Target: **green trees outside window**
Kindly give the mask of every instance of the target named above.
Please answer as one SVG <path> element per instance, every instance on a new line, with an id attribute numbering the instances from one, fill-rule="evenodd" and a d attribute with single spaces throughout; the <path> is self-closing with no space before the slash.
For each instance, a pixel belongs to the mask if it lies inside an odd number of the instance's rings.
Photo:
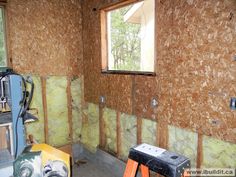
<path id="1" fill-rule="evenodd" d="M 109 69 L 116 70 L 120 70 L 139 71 L 140 69 L 141 47 L 141 40 L 139 36 L 141 26 L 140 24 L 136 24 L 130 23 L 124 21 L 124 17 L 127 12 L 131 7 L 132 6 L 127 6 L 110 12 L 110 19 L 108 23 L 110 23 L 110 60 Z"/>

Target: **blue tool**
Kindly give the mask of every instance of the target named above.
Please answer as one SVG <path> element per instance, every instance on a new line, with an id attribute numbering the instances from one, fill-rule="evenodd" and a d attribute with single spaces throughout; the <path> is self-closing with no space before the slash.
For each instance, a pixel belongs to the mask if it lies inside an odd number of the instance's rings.
<path id="1" fill-rule="evenodd" d="M 24 123 L 28 120 L 36 120 L 36 117 L 27 112 L 28 109 L 33 96 L 34 86 L 32 79 L 28 77 L 26 79 L 22 76 L 14 72 L 8 68 L 4 68 L 4 72 L 1 67 L 0 69 L 0 127 L 6 127 L 6 140 L 7 148 L 3 149 L 0 149 L 0 169 L 10 165 L 12 165 L 12 163 L 17 156 L 20 155 L 26 146 L 26 141 Z M 30 93 L 25 89 L 28 82 L 31 86 Z"/>
<path id="2" fill-rule="evenodd" d="M 17 75 L 10 75 L 9 78 L 9 85 L 11 108 L 12 117 L 12 121 L 14 136 L 14 143 L 15 157 L 19 155 L 22 152 L 26 145 L 25 128 L 24 130 L 23 120 L 21 116 L 21 114 L 23 110 L 23 93 L 22 89 L 23 85 L 22 81 L 22 77 Z"/>

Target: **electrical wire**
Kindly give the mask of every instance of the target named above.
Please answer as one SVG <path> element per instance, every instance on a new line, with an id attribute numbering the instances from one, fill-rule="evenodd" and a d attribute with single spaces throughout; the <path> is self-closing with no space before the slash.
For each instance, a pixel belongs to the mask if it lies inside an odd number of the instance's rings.
<path id="1" fill-rule="evenodd" d="M 24 108 L 21 114 L 21 117 L 24 118 L 26 112 L 29 108 L 30 104 L 32 100 L 34 89 L 34 84 L 31 78 L 28 77 L 25 81 L 29 83 L 30 85 L 31 83 L 31 89 L 30 94 L 27 102 L 26 100 L 24 103 Z"/>

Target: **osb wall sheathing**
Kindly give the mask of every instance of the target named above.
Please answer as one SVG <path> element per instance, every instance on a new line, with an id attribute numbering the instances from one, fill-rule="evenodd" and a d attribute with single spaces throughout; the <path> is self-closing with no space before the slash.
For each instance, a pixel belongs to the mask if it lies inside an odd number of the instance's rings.
<path id="1" fill-rule="evenodd" d="M 76 75 L 82 73 L 82 30 L 81 7 L 79 0 L 60 0 L 60 2 L 53 0 L 34 1 L 30 0 L 21 1 L 15 0 L 9 0 L 7 4 L 7 13 L 8 31 L 9 55 L 8 57 L 14 69 L 15 70 L 20 73 L 30 73 L 42 75 L 66 75 L 71 74 Z"/>
<path id="2" fill-rule="evenodd" d="M 8 58 L 10 65 L 16 72 L 27 75 L 37 75 L 36 79 L 33 78 L 35 82 L 35 93 L 31 107 L 39 110 L 39 122 L 29 124 L 27 127 L 28 134 L 33 134 L 35 139 L 39 142 L 45 142 L 57 146 L 64 145 L 72 141 L 77 142 L 79 139 L 81 129 L 75 129 L 81 126 L 81 114 L 83 95 L 82 91 L 83 85 L 83 81 L 82 77 L 83 71 L 82 23 L 81 6 L 80 0 L 51 0 L 34 1 L 30 0 L 21 1 L 15 0 L 8 0 L 6 6 L 7 32 L 8 54 Z M 43 91 L 39 91 L 41 87 Z M 40 127 L 41 131 L 38 131 Z"/>
<path id="3" fill-rule="evenodd" d="M 190 127 L 194 130 L 198 130 L 204 134 L 212 135 L 225 140 L 236 142 L 236 133 L 235 129 L 236 125 L 236 112 L 229 109 L 229 104 L 230 98 L 236 95 L 235 83 L 236 79 L 236 62 L 232 60 L 236 52 L 236 32 L 235 28 L 236 20 L 235 16 L 236 10 L 236 2 L 232 0 L 226 1 L 186 1 L 173 2 L 173 16 L 172 49 L 174 58 L 171 75 L 171 79 L 173 84 L 172 100 L 173 115 L 169 121 L 181 127 Z"/>
<path id="4" fill-rule="evenodd" d="M 99 13 L 100 1 L 93 1 L 85 2 L 85 0 L 82 4 L 83 8 L 83 29 L 87 29 L 83 31 L 83 46 L 84 50 L 83 57 L 85 58 L 84 63 L 84 69 L 85 91 L 84 89 L 86 99 L 84 99 L 88 102 L 99 103 L 99 96 L 106 96 L 106 105 L 112 108 L 118 108 L 125 112 L 131 112 L 131 104 L 132 100 L 131 93 L 132 84 L 130 76 L 121 76 L 105 75 L 101 75 L 101 70 L 100 65 L 101 67 L 100 52 L 100 37 L 99 33 L 100 29 Z M 114 99 L 115 98 L 121 98 L 119 99 Z M 109 84 L 112 82 L 114 84 Z"/>
<path id="5" fill-rule="evenodd" d="M 122 112 L 148 118 L 159 121 L 171 124 L 181 128 L 184 128 L 230 142 L 236 143 L 236 112 L 229 109 L 229 105 L 230 97 L 236 96 L 236 62 L 232 59 L 236 53 L 236 32 L 235 28 L 236 20 L 236 0 L 219 1 L 202 1 L 182 0 L 178 1 L 170 0 L 165 1 L 159 0 L 156 1 L 156 67 L 156 77 L 121 75 L 109 75 L 101 74 L 101 62 L 100 23 L 99 8 L 110 4 L 108 1 L 103 1 L 91 0 L 82 3 L 83 17 L 84 66 L 85 88 L 85 101 L 93 103 L 99 103 L 99 97 L 102 95 L 106 97 L 106 106 Z M 157 98 L 158 102 L 158 108 L 152 108 L 150 103 L 152 98 Z"/>

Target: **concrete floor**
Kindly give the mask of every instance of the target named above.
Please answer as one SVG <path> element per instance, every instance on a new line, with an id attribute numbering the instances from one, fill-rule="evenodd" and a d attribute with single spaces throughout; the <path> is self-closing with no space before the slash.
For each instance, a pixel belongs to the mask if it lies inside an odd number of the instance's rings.
<path id="1" fill-rule="evenodd" d="M 102 163 L 98 164 L 92 161 L 86 159 L 85 161 L 87 162 L 87 163 L 79 165 L 74 165 L 72 171 L 73 169 L 72 175 L 73 173 L 72 177 L 123 177 L 123 171 L 120 171 L 117 175 L 117 171 L 115 172 L 103 165 Z M 151 172 L 150 175 L 150 177 L 154 177 L 158 176 L 156 174 Z M 137 177 L 141 177 L 141 175 L 139 174 L 137 174 Z"/>
<path id="2" fill-rule="evenodd" d="M 99 149 L 92 153 L 85 148 L 84 148 L 82 144 L 74 144 L 72 148 L 73 150 L 73 156 L 75 164 L 73 167 L 73 177 L 123 177 L 123 174 L 125 170 L 126 165 L 127 164 L 122 161 L 107 153 Z M 79 163 L 79 167 L 76 163 L 78 162 L 87 162 L 85 163 Z"/>
<path id="3" fill-rule="evenodd" d="M 98 149 L 94 152 L 92 153 L 85 148 L 84 148 L 82 144 L 74 144 L 72 148 L 73 148 L 73 155 L 75 163 L 72 170 L 73 177 L 123 177 L 124 171 L 125 171 L 126 163 L 122 161 L 102 150 Z M 140 173 L 139 173 L 135 176 L 137 177 L 141 177 Z M 76 164 L 76 162 L 87 162 L 85 163 L 79 163 L 79 165 Z"/>
<path id="4" fill-rule="evenodd" d="M 95 162 L 85 159 L 86 163 L 78 165 L 75 164 L 73 167 L 73 177 L 114 177 L 117 175 L 115 175 L 108 169 L 100 164 L 96 164 Z"/>

